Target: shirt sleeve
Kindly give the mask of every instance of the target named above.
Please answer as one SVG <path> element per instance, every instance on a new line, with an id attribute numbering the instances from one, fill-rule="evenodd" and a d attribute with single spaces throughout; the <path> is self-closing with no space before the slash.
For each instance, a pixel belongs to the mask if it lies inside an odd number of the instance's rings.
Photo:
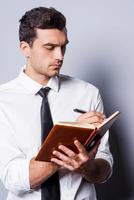
<path id="1" fill-rule="evenodd" d="M 18 146 L 14 136 L 14 132 L 11 126 L 12 125 L 9 125 L 8 121 L 2 112 L 0 110 L 0 178 L 6 188 L 10 191 L 18 195 L 26 192 L 30 190 L 29 175 L 29 164 L 30 160 L 27 160 L 25 155 Z"/>

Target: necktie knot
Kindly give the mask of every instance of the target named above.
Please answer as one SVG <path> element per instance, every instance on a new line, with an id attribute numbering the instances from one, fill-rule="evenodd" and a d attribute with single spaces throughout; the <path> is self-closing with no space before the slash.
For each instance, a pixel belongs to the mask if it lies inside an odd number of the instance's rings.
<path id="1" fill-rule="evenodd" d="M 49 87 L 44 87 L 46 88 L 41 88 L 38 92 L 38 93 L 42 98 L 46 98 L 48 94 L 48 92 L 49 92 L 51 88 Z"/>

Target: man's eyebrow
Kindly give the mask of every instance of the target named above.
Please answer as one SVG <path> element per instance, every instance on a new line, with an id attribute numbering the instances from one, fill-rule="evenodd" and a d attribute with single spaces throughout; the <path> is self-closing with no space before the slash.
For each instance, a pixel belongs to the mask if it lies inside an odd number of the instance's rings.
<path id="1" fill-rule="evenodd" d="M 59 46 L 59 44 L 53 43 L 48 42 L 48 43 L 43 44 L 43 46 L 56 46 L 54 47 Z M 70 42 L 68 40 L 62 45 L 60 46 L 65 46 Z"/>

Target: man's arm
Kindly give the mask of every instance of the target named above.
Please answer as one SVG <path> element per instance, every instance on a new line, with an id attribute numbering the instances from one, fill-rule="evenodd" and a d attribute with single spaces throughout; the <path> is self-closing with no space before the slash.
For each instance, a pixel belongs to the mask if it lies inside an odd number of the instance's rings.
<path id="1" fill-rule="evenodd" d="M 51 176 L 59 169 L 59 166 L 58 165 L 51 162 L 45 162 L 37 161 L 33 158 L 32 160 L 31 158 L 29 169 L 29 176 L 30 184 L 30 188 L 33 189 L 38 186 L 40 185 Z"/>
<path id="2" fill-rule="evenodd" d="M 84 167 L 83 170 L 82 174 L 85 179 L 89 182 L 94 183 L 101 183 L 105 181 L 106 179 L 107 181 L 107 179 L 111 173 L 111 168 L 109 164 L 106 160 L 102 159 L 94 159 L 94 160 L 91 165 L 91 167 L 89 163 L 87 163 L 87 165 L 84 170 Z"/>

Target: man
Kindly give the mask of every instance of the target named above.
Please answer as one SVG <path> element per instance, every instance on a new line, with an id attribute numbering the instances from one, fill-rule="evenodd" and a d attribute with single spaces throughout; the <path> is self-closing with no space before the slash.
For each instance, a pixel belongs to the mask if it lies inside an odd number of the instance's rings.
<path id="1" fill-rule="evenodd" d="M 85 122 L 93 124 L 99 124 L 104 120 L 103 107 L 99 92 L 93 85 L 77 79 L 59 74 L 63 62 L 66 46 L 68 42 L 65 17 L 59 12 L 53 8 L 38 7 L 26 12 L 20 21 L 19 35 L 20 41 L 20 48 L 26 59 L 26 64 L 21 71 L 20 75 L 15 79 L 5 84 L 1 85 L 0 90 L 0 177 L 3 183 L 9 191 L 7 200 L 17 200 L 21 199 L 30 200 L 41 200 L 41 185 L 51 178 L 54 174 L 58 172 L 60 185 L 60 200 L 96 200 L 96 195 L 93 183 L 100 183 L 106 181 L 111 174 L 112 164 L 112 157 L 109 150 L 108 139 L 108 132 L 102 139 L 99 145 L 97 144 L 92 151 L 88 152 L 79 141 L 75 140 L 74 143 L 78 150 L 77 154 L 61 144 L 59 147 L 60 151 L 52 151 L 56 158 L 52 158 L 50 162 L 46 162 L 36 161 L 35 158 L 41 145 L 41 127 L 40 110 L 42 102 L 42 98 L 39 94 L 40 88 L 51 88 L 47 96 L 52 117 L 53 123 L 60 121 L 74 121 Z M 80 114 L 73 111 L 74 107 L 88 111 L 84 114 Z"/>

